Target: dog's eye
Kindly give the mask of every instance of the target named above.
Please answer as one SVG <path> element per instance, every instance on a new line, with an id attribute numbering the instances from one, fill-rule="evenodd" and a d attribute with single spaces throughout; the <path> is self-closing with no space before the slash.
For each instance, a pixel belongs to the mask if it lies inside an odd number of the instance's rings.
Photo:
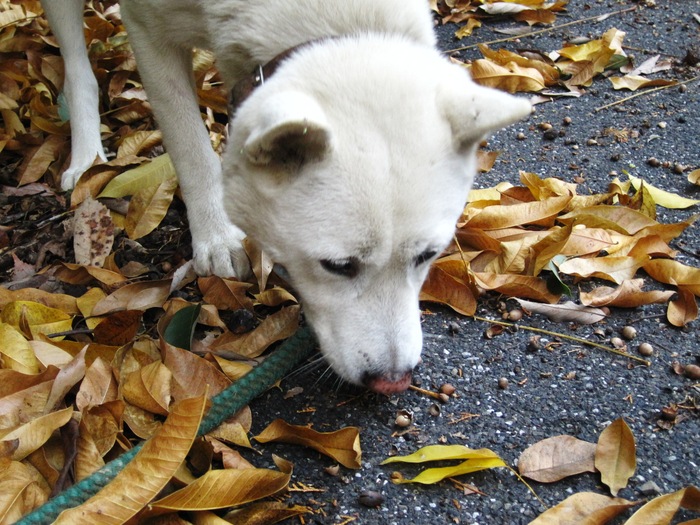
<path id="1" fill-rule="evenodd" d="M 415 260 L 415 266 L 417 267 L 423 264 L 434 257 L 437 253 L 435 250 L 428 249 L 419 255 Z"/>
<path id="2" fill-rule="evenodd" d="M 341 276 L 351 278 L 355 277 L 359 272 L 359 262 L 354 258 L 350 258 L 343 260 L 321 260 L 320 263 L 323 268 L 330 273 Z"/>

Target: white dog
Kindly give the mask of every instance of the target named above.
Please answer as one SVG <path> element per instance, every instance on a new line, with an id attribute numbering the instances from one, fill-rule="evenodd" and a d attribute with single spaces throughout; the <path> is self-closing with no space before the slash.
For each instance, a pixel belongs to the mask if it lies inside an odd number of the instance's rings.
<path id="1" fill-rule="evenodd" d="M 386 394 L 406 389 L 420 357 L 422 341 L 418 295 L 432 261 L 450 241 L 473 180 L 477 144 L 489 133 L 530 114 L 529 102 L 474 84 L 463 69 L 451 63 L 436 49 L 428 0 L 219 0 L 121 0 L 121 10 L 145 87 L 177 172 L 190 219 L 196 269 L 200 274 L 241 275 L 250 271 L 240 243 L 247 233 L 285 270 L 299 293 L 326 359 L 343 379 Z M 72 117 L 73 152 L 71 165 L 62 178 L 63 189 L 70 189 L 97 157 L 104 158 L 99 134 L 98 89 L 83 45 L 82 0 L 45 0 L 44 7 L 62 50 L 66 67 L 65 91 Z M 222 163 L 210 146 L 193 87 L 192 48 L 214 50 L 222 75 L 235 94 L 228 144 Z"/>

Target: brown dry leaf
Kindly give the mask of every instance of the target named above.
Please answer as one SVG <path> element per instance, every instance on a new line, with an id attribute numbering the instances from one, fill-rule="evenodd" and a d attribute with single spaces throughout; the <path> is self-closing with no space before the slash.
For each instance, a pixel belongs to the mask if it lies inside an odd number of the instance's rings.
<path id="1" fill-rule="evenodd" d="M 75 474 L 76 480 L 79 481 L 91 475 L 104 466 L 105 462 L 85 422 L 86 421 L 80 421 L 78 439 L 76 445 L 77 452 L 74 464 Z"/>
<path id="2" fill-rule="evenodd" d="M 105 298 L 101 300 L 94 306 L 92 315 L 103 315 L 124 310 L 146 310 L 150 308 L 157 308 L 162 307 L 170 294 L 170 288 L 171 280 L 167 279 L 165 280 L 133 283 L 123 286 Z"/>
<path id="3" fill-rule="evenodd" d="M 562 435 L 545 439 L 527 448 L 520 456 L 518 460 L 518 469 L 521 475 L 539 482 L 548 483 L 558 481 L 567 477 L 585 472 L 596 472 L 594 464 L 596 445 L 567 435 Z"/>
<path id="4" fill-rule="evenodd" d="M 84 422 L 101 457 L 105 455 L 113 448 L 118 436 L 122 433 L 122 422 L 125 417 L 125 403 L 121 399 L 106 402 L 98 406 L 91 407 L 82 413 L 82 417 L 81 422 Z"/>
<path id="5" fill-rule="evenodd" d="M 532 67 L 522 67 L 514 62 L 510 62 L 504 65 L 499 65 L 484 59 L 478 59 L 473 61 L 469 69 L 474 81 L 484 86 L 503 90 L 510 93 L 523 92 L 537 92 L 545 89 L 546 85 L 545 80 L 539 70 Z"/>
<path id="6" fill-rule="evenodd" d="M 629 525 L 667 524 L 671 522 L 675 514 L 681 507 L 689 510 L 700 511 L 700 490 L 692 485 L 671 494 L 662 495 L 655 498 L 647 503 L 631 516 L 624 524 Z M 699 520 L 693 520 L 684 523 L 693 524 Z"/>
<path id="7" fill-rule="evenodd" d="M 85 357 L 87 344 L 75 357 L 60 370 L 53 383 L 50 394 L 47 399 L 44 411 L 45 414 L 56 409 L 63 400 L 67 393 L 79 382 L 83 379 L 86 371 Z"/>
<path id="8" fill-rule="evenodd" d="M 538 301 L 550 303 L 556 303 L 559 299 L 560 295 L 551 293 L 548 289 L 545 281 L 536 277 L 524 275 L 517 275 L 509 274 L 505 275 L 489 273 L 475 273 L 474 275 L 478 286 L 487 290 L 493 290 L 508 296 L 519 297 L 524 297 Z"/>
<path id="9" fill-rule="evenodd" d="M 26 301 L 37 302 L 49 307 L 61 310 L 70 315 L 74 315 L 79 313 L 79 309 L 77 305 L 77 301 L 75 297 L 65 294 L 48 292 L 40 289 L 32 288 L 24 288 L 16 290 L 10 290 L 0 286 L 0 309 L 9 303 L 15 301 Z"/>
<path id="10" fill-rule="evenodd" d="M 84 266 L 70 263 L 62 262 L 53 269 L 54 276 L 60 280 L 72 284 L 86 285 L 95 280 L 108 286 L 115 286 L 123 283 L 127 281 L 126 277 L 116 272 L 101 268 L 90 266 Z"/>
<path id="11" fill-rule="evenodd" d="M 136 335 L 141 326 L 141 320 L 143 312 L 139 310 L 123 310 L 125 311 L 116 312 L 99 321 L 99 323 L 94 327 L 93 334 L 95 342 L 106 345 L 121 346 L 126 344 L 132 340 Z"/>
<path id="12" fill-rule="evenodd" d="M 45 174 L 49 167 L 59 157 L 59 151 L 65 146 L 66 138 L 59 135 L 48 135 L 40 146 L 32 149 L 27 155 L 18 170 L 20 186 L 35 182 L 41 178 Z"/>
<path id="13" fill-rule="evenodd" d="M 650 79 L 637 75 L 629 74 L 621 77 L 609 77 L 614 89 L 616 90 L 627 89 L 631 91 L 635 91 L 642 88 L 657 87 L 674 85 L 679 82 L 675 80 L 655 79 Z"/>
<path id="14" fill-rule="evenodd" d="M 112 248 L 114 237 L 114 229 L 109 210 L 100 202 L 88 197 L 76 209 L 74 217 L 74 240 L 75 262 L 81 265 L 102 267 Z"/>
<path id="15" fill-rule="evenodd" d="M 592 277 L 596 277 L 614 282 L 620 285 L 623 281 L 633 279 L 639 269 L 649 262 L 649 255 L 642 253 L 635 257 L 625 256 L 610 256 L 590 258 L 576 258 L 568 260 L 559 265 L 559 271 L 565 274 L 586 278 Z"/>
<path id="16" fill-rule="evenodd" d="M 71 330 L 72 326 L 72 318 L 62 310 L 51 308 L 39 303 L 28 301 L 16 301 L 6 304 L 0 315 L 0 321 L 8 324 L 27 333 L 34 339 L 38 339 L 40 334 L 50 335 Z"/>
<path id="17" fill-rule="evenodd" d="M 693 291 L 684 286 L 678 286 L 678 298 L 669 302 L 667 312 L 667 319 L 673 326 L 681 327 L 685 326 L 692 321 L 698 318 L 698 305 Z"/>
<path id="18" fill-rule="evenodd" d="M 545 512 L 529 523 L 529 525 L 603 525 L 626 510 L 638 504 L 621 498 L 612 498 L 604 495 L 588 492 L 575 493 Z"/>
<path id="19" fill-rule="evenodd" d="M 245 459 L 239 452 L 229 447 L 217 439 L 216 439 L 208 435 L 204 438 L 212 447 L 214 453 L 219 457 L 224 469 L 243 469 L 256 468 L 252 464 Z"/>
<path id="20" fill-rule="evenodd" d="M 580 324 L 592 324 L 602 320 L 607 316 L 603 310 L 575 304 L 571 301 L 559 304 L 543 304 L 516 298 L 523 308 L 530 312 L 544 315 L 554 322 L 574 322 Z"/>
<path id="21" fill-rule="evenodd" d="M 8 524 L 17 522 L 24 516 L 47 501 L 50 493 L 50 488 L 44 480 L 33 467 L 17 461 L 10 461 L 3 457 L 0 461 L 0 468 L 2 472 L 0 479 L 0 523 Z"/>
<path id="22" fill-rule="evenodd" d="M 627 235 L 633 235 L 643 229 L 658 226 L 657 222 L 640 212 L 622 206 L 604 205 L 598 205 L 580 209 L 577 209 L 557 218 L 561 222 L 566 224 L 572 221 L 576 224 L 583 224 L 587 227 L 592 228 L 602 228 Z"/>
<path id="23" fill-rule="evenodd" d="M 279 458 L 275 458 L 280 471 L 259 468 L 243 469 L 211 470 L 185 487 L 151 504 L 153 509 L 184 510 L 209 510 L 241 505 L 273 495 L 286 488 L 291 477 L 292 469 L 291 463 Z"/>
<path id="24" fill-rule="evenodd" d="M 464 225 L 473 228 L 488 231 L 534 223 L 547 222 L 549 226 L 553 225 L 554 217 L 566 208 L 572 197 L 567 196 L 549 198 L 544 200 L 504 206 L 490 206 L 481 210 L 476 210 L 468 208 L 466 212 Z"/>
<path id="25" fill-rule="evenodd" d="M 466 272 L 464 263 L 460 261 L 451 261 L 445 262 L 438 260 L 430 269 L 429 275 L 420 292 L 420 300 L 440 303 L 448 306 L 463 315 L 473 315 L 476 311 L 478 292 L 473 283 L 465 281 L 462 277 Z M 453 274 L 453 270 L 457 271 L 459 276 Z"/>
<path id="26" fill-rule="evenodd" d="M 168 482 L 188 453 L 197 433 L 206 403 L 206 395 L 181 401 L 173 406 L 170 414 L 163 425 L 152 439 L 146 442 L 143 447 L 109 484 L 80 506 L 63 511 L 54 523 L 58 525 L 63 525 L 123 523 L 140 511 Z"/>
<path id="27" fill-rule="evenodd" d="M 504 49 L 492 50 L 485 44 L 479 44 L 478 47 L 484 57 L 498 65 L 505 66 L 510 63 L 514 63 L 525 68 L 533 68 L 539 71 L 542 76 L 546 86 L 555 85 L 559 78 L 559 70 L 555 67 L 541 60 L 531 59 Z"/>
<path id="28" fill-rule="evenodd" d="M 199 522 L 195 519 L 195 525 L 225 525 L 228 523 L 235 523 L 239 525 L 271 525 L 289 519 L 293 517 L 312 512 L 311 508 L 298 505 L 291 506 L 287 503 L 283 502 L 273 502 L 259 502 L 231 512 L 226 515 L 227 521 L 219 524 Z"/>
<path id="29" fill-rule="evenodd" d="M 644 279 L 629 279 L 622 282 L 619 286 L 614 288 L 605 286 L 600 286 L 595 288 L 589 292 L 580 291 L 580 300 L 584 305 L 597 307 L 604 306 L 611 306 L 627 308 L 633 308 L 648 304 L 661 303 L 665 303 L 674 295 L 674 291 L 659 290 L 643 291 L 642 287 L 644 283 Z"/>
<path id="30" fill-rule="evenodd" d="M 620 489 L 625 488 L 629 479 L 634 473 L 636 469 L 636 448 L 634 436 L 623 419 L 619 418 L 610 424 L 600 435 L 595 454 L 595 467 L 601 474 L 601 481 L 609 487 L 612 495 L 616 496 Z"/>
<path id="31" fill-rule="evenodd" d="M 84 378 L 76 395 L 76 406 L 81 412 L 94 406 L 98 406 L 108 402 L 117 400 L 118 392 L 118 387 L 111 368 L 107 362 L 101 358 L 97 358 L 89 367 L 85 373 Z"/>
<path id="32" fill-rule="evenodd" d="M 254 330 L 241 334 L 236 334 L 232 332 L 226 332 L 214 341 L 211 347 L 214 351 L 230 351 L 247 358 L 254 358 L 259 356 L 273 343 L 286 339 L 295 333 L 299 325 L 300 306 L 294 305 L 282 309 L 266 317 Z"/>
<path id="33" fill-rule="evenodd" d="M 117 158 L 142 155 L 148 152 L 154 147 L 162 143 L 162 135 L 160 130 L 145 130 L 141 131 L 136 131 L 125 137 L 119 146 L 117 153 Z"/>
<path id="34" fill-rule="evenodd" d="M 361 468 L 361 453 L 359 431 L 356 427 L 348 427 L 332 432 L 319 432 L 304 426 L 291 425 L 280 419 L 276 419 L 258 435 L 253 438 L 260 443 L 279 442 L 297 444 L 311 448 L 334 459 L 347 468 L 357 469 Z"/>
<path id="35" fill-rule="evenodd" d="M 477 150 L 477 170 L 482 173 L 488 172 L 492 169 L 497 158 L 500 153 L 499 151 L 491 151 Z"/>
<path id="36" fill-rule="evenodd" d="M 163 363 L 156 361 L 145 366 L 139 370 L 121 378 L 121 391 L 125 401 L 139 408 L 155 414 L 167 416 L 169 412 L 169 406 L 172 399 L 171 390 L 172 373 Z"/>
<path id="37" fill-rule="evenodd" d="M 13 429 L 0 431 L 1 439 L 3 442 L 18 439 L 20 444 L 14 451 L 11 456 L 12 460 L 20 461 L 33 452 L 37 450 L 50 438 L 54 431 L 63 426 L 70 420 L 73 414 L 72 406 L 67 408 L 50 413 L 32 420 Z"/>
<path id="38" fill-rule="evenodd" d="M 643 268 L 651 277 L 660 282 L 674 285 L 681 286 L 690 291 L 697 296 L 700 296 L 700 268 L 692 267 L 688 266 L 676 261 L 665 259 L 654 259 L 644 264 Z"/>
<path id="39" fill-rule="evenodd" d="M 130 239 L 138 239 L 152 232 L 160 223 L 165 216 L 173 199 L 178 183 L 177 178 L 172 177 L 164 179 L 160 184 L 143 188 L 133 195 L 129 205 L 125 223 L 125 229 Z"/>
<path id="40" fill-rule="evenodd" d="M 231 382 L 214 364 L 190 352 L 170 345 L 161 339 L 161 347 L 164 354 L 163 362 L 173 375 L 172 388 L 172 395 L 175 400 L 182 399 L 194 395 L 202 395 L 205 391 L 209 391 L 209 396 L 214 396 L 229 386 Z"/>
<path id="41" fill-rule="evenodd" d="M 225 279 L 215 276 L 199 278 L 197 282 L 199 288 L 203 295 L 203 300 L 221 310 L 233 310 L 242 309 L 253 310 L 253 302 L 247 295 L 247 291 L 251 288 L 251 284 L 230 279 Z"/>

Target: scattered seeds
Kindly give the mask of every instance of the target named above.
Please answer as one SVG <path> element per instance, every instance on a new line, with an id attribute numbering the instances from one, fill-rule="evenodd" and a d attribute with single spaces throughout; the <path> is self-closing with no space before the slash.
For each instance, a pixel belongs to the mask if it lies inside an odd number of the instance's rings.
<path id="1" fill-rule="evenodd" d="M 692 364 L 685 365 L 684 372 L 684 373 L 686 377 L 693 379 L 700 379 L 700 366 Z"/>
<path id="2" fill-rule="evenodd" d="M 434 417 L 436 417 L 440 415 L 441 411 L 440 406 L 434 403 L 433 402 L 428 409 L 429 414 Z"/>
<path id="3" fill-rule="evenodd" d="M 362 506 L 367 507 L 373 508 L 378 507 L 384 502 L 385 498 L 381 493 L 374 491 L 368 490 L 363 492 L 358 496 L 358 501 Z"/>
<path id="4" fill-rule="evenodd" d="M 653 167 L 657 167 L 661 165 L 661 162 L 655 157 L 651 157 L 647 159 L 647 164 Z"/>
<path id="5" fill-rule="evenodd" d="M 508 319 L 512 321 L 518 321 L 522 319 L 523 315 L 523 314 L 522 310 L 518 309 L 513 309 L 515 310 L 511 310 L 508 314 Z"/>
<path id="6" fill-rule="evenodd" d="M 552 124 L 547 122 L 542 122 L 544 123 L 541 123 L 537 126 L 543 131 L 547 131 L 553 128 Z"/>
<path id="7" fill-rule="evenodd" d="M 440 392 L 446 395 L 451 396 L 456 390 L 456 389 L 452 384 L 448 383 L 441 385 L 440 389 Z"/>
<path id="8" fill-rule="evenodd" d="M 667 421 L 672 421 L 676 419 L 678 410 L 675 405 L 665 407 L 661 409 L 661 418 Z"/>
<path id="9" fill-rule="evenodd" d="M 644 342 L 646 343 L 641 343 L 638 348 L 638 352 L 642 355 L 646 357 L 652 356 L 653 354 L 653 348 L 651 344 Z"/>
<path id="10" fill-rule="evenodd" d="M 526 137 L 524 133 L 523 132 L 519 132 L 516 136 L 516 139 L 519 140 L 525 140 Z"/>
<path id="11" fill-rule="evenodd" d="M 623 348 L 627 345 L 626 344 L 621 338 L 617 337 L 613 337 L 610 342 L 614 347 L 619 349 Z"/>
<path id="12" fill-rule="evenodd" d="M 667 123 L 664 121 L 660 121 L 662 122 L 657 123 L 657 126 L 661 129 L 665 129 L 667 127 Z"/>
<path id="13" fill-rule="evenodd" d="M 412 413 L 406 410 L 400 410 L 397 414 L 395 421 L 395 426 L 402 428 L 406 428 L 412 424 L 412 417 L 413 417 Z"/>
<path id="14" fill-rule="evenodd" d="M 637 329 L 632 326 L 626 326 L 622 329 L 621 333 L 624 338 L 628 340 L 631 340 L 635 338 L 637 334 Z"/>
<path id="15" fill-rule="evenodd" d="M 567 126 L 571 124 L 572 122 L 572 121 L 571 117 L 568 117 L 568 116 L 563 119 L 563 125 L 565 125 Z"/>
<path id="16" fill-rule="evenodd" d="M 328 474 L 332 476 L 338 476 L 339 472 L 340 472 L 340 468 L 338 464 L 327 467 L 323 470 Z"/>
<path id="17" fill-rule="evenodd" d="M 444 404 L 448 402 L 449 402 L 449 397 L 448 395 L 443 393 L 439 393 L 438 395 L 440 402 Z"/>
<path id="18" fill-rule="evenodd" d="M 503 377 L 502 377 L 498 379 L 498 384 L 499 388 L 504 390 L 508 388 L 508 386 L 509 382 L 507 378 Z"/>

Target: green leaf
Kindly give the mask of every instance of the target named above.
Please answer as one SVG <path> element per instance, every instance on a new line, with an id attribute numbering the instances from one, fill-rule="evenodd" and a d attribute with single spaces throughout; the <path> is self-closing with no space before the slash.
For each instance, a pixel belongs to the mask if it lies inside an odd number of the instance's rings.
<path id="1" fill-rule="evenodd" d="M 558 270 L 557 265 L 563 262 L 567 259 L 565 255 L 556 255 L 547 265 L 546 269 L 550 271 L 551 275 L 547 277 L 546 284 L 547 282 L 547 288 L 552 294 L 565 295 L 572 298 L 572 293 L 569 287 L 562 281 Z"/>
<path id="2" fill-rule="evenodd" d="M 183 308 L 174 314 L 164 332 L 163 337 L 167 343 L 186 350 L 190 350 L 194 332 L 201 308 L 201 303 Z"/>
<path id="3" fill-rule="evenodd" d="M 125 171 L 110 181 L 104 189 L 98 196 L 98 198 L 119 198 L 135 194 L 145 188 L 159 185 L 169 178 L 176 178 L 176 173 L 169 155 L 166 153 L 150 161 L 130 170 Z"/>

